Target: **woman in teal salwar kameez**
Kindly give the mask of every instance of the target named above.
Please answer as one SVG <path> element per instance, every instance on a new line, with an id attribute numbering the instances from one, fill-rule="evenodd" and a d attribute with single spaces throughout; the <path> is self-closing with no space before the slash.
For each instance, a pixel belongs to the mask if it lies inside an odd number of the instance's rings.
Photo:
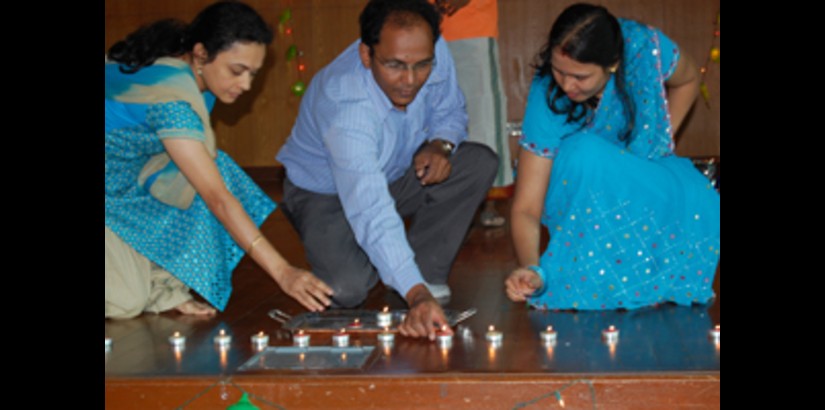
<path id="1" fill-rule="evenodd" d="M 105 67 L 105 317 L 122 319 L 136 316 L 145 311 L 158 312 L 175 309 L 185 314 L 210 315 L 225 308 L 231 293 L 231 274 L 244 253 L 249 254 L 284 291 L 311 310 L 322 310 L 329 302 L 330 288 L 308 271 L 293 267 L 278 253 L 257 227 L 275 210 L 275 204 L 228 155 L 217 150 L 209 116 L 216 99 L 229 105 L 250 88 L 252 80 L 261 67 L 273 32 L 254 9 L 240 2 L 219 2 L 205 8 L 189 26 L 174 20 L 163 20 L 137 30 L 108 49 Z M 193 300 L 190 288 L 204 298 L 210 305 Z"/>

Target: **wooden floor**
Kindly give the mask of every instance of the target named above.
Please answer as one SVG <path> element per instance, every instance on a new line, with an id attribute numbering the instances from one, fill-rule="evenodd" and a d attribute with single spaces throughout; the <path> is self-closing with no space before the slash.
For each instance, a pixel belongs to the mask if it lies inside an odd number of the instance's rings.
<path id="1" fill-rule="evenodd" d="M 683 408 L 720 408 L 720 346 L 708 340 L 708 330 L 720 321 L 720 274 L 717 270 L 714 286 L 717 296 L 712 306 L 679 307 L 668 305 L 628 312 L 539 312 L 509 301 L 503 291 L 503 279 L 516 264 L 508 227 L 489 229 L 473 226 L 453 268 L 449 282 L 454 294 L 447 308 L 456 309 L 478 308 L 478 314 L 466 321 L 451 350 L 443 350 L 429 341 L 398 338 L 392 349 L 376 351 L 369 366 L 363 370 L 237 372 L 255 353 L 249 342 L 250 335 L 262 330 L 271 335 L 270 346 L 288 346 L 293 342 L 266 313 L 275 307 L 294 315 L 305 311 L 287 296 L 250 259 L 244 258 L 234 273 L 232 296 L 225 311 L 206 321 L 173 313 L 149 314 L 126 321 L 105 320 L 105 334 L 113 339 L 113 349 L 107 353 L 105 363 L 107 408 L 226 408 L 247 391 L 258 408 L 406 409 L 411 408 L 477 409 L 556 408 L 560 396 L 568 408 L 634 409 Z M 276 212 L 262 225 L 263 232 L 293 264 L 307 267 L 299 239 L 281 212 Z M 364 309 L 404 308 L 402 300 L 379 284 L 370 294 Z M 484 338 L 486 327 L 492 323 L 505 334 L 503 346 L 491 349 Z M 537 334 L 550 323 L 558 330 L 558 344 L 553 348 L 544 348 Z M 619 344 L 610 349 L 600 338 L 601 330 L 612 324 L 621 330 Z M 212 339 L 222 328 L 234 337 L 230 350 L 219 351 Z M 176 330 L 187 337 L 186 350 L 175 353 L 166 339 Z M 261 186 L 276 200 L 280 199 L 279 183 L 262 181 Z M 353 337 L 353 345 L 376 346 L 374 334 Z M 330 345 L 330 335 L 313 334 L 312 345 Z M 509 203 L 499 203 L 500 211 L 508 212 Z"/>

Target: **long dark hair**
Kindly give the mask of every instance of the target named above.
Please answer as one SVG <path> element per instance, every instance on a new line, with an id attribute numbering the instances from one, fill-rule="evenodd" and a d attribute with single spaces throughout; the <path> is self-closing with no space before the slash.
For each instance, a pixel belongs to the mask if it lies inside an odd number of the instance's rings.
<path id="1" fill-rule="evenodd" d="M 628 143 L 633 124 L 635 108 L 626 91 L 624 61 L 623 57 L 624 42 L 619 21 L 603 7 L 589 4 L 580 3 L 569 6 L 561 13 L 554 23 L 550 31 L 548 40 L 537 57 L 538 62 L 535 66 L 540 76 L 550 76 L 550 84 L 546 97 L 548 107 L 556 114 L 566 114 L 566 122 L 577 122 L 584 118 L 583 127 L 593 119 L 593 111 L 591 107 L 598 104 L 598 97 L 594 96 L 583 103 L 573 101 L 566 97 L 552 75 L 552 67 L 551 63 L 552 51 L 558 47 L 561 52 L 578 62 L 598 65 L 606 69 L 612 66 L 617 66 L 615 79 L 617 91 L 624 106 L 627 119 L 627 127 L 620 134 L 620 139 Z"/>
<path id="2" fill-rule="evenodd" d="M 251 42 L 269 45 L 274 37 L 271 28 L 254 9 L 244 3 L 231 1 L 223 1 L 211 5 L 202 10 L 189 25 L 174 19 L 165 19 L 140 28 L 110 47 L 107 53 L 107 59 L 121 63 L 121 72 L 134 73 L 143 67 L 151 65 L 160 57 L 178 57 L 192 50 L 197 43 L 202 43 L 207 51 L 208 61 L 212 61 L 218 53 L 229 48 L 236 42 Z"/>

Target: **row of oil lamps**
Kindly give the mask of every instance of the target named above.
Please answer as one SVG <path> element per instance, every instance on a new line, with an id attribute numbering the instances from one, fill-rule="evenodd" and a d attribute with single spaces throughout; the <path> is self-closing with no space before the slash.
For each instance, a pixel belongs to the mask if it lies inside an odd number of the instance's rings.
<path id="1" fill-rule="evenodd" d="M 395 334 L 389 330 L 393 317 L 386 306 L 382 311 L 378 312 L 376 316 L 378 326 L 385 328 L 377 336 L 378 342 L 384 345 L 390 345 L 394 343 Z M 539 332 L 540 339 L 545 346 L 555 346 L 557 339 L 557 333 L 551 325 Z M 490 324 L 485 336 L 486 340 L 493 346 L 500 346 L 503 341 L 503 333 Z M 260 332 L 251 336 L 250 340 L 254 348 L 259 351 L 265 349 L 269 343 L 269 336 L 261 330 Z M 448 348 L 452 346 L 453 334 L 447 331 L 446 324 L 436 334 L 439 347 Z M 336 347 L 348 347 L 350 335 L 344 327 L 332 336 L 332 344 Z M 602 331 L 602 339 L 608 344 L 616 345 L 619 339 L 619 329 L 612 325 Z M 310 335 L 302 330 L 298 330 L 293 336 L 293 345 L 300 347 L 308 347 L 310 343 Z M 228 348 L 233 338 L 222 329 L 213 339 L 215 344 L 220 348 Z M 175 331 L 168 339 L 173 348 L 181 350 L 185 347 L 186 337 Z M 720 325 L 717 325 L 708 331 L 709 339 L 716 344 L 720 344 Z M 358 329 L 363 326 L 358 318 L 347 326 L 353 329 Z M 111 338 L 105 337 L 105 348 L 107 352 L 111 350 L 113 342 Z"/>

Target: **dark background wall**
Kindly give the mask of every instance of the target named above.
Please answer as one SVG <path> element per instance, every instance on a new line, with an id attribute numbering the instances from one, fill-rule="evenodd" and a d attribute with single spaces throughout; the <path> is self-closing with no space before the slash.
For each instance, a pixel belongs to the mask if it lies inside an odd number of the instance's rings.
<path id="1" fill-rule="evenodd" d="M 288 136 L 297 115 L 300 99 L 291 93 L 289 86 L 299 78 L 294 62 L 286 62 L 285 51 L 294 42 L 303 53 L 307 69 L 303 76 L 307 82 L 315 72 L 328 63 L 359 36 L 357 18 L 367 0 L 246 0 L 277 30 L 278 18 L 286 7 L 292 8 L 292 37 L 278 33 L 270 48 L 263 68 L 251 90 L 232 105 L 217 104 L 213 112 L 213 120 L 219 147 L 224 150 L 242 166 L 251 167 L 280 165 L 273 158 Z M 508 99 L 508 116 L 511 121 L 521 121 L 532 72 L 530 65 L 544 42 L 554 19 L 565 7 L 576 2 L 568 0 L 499 0 L 501 65 Z M 683 53 L 690 54 L 701 67 L 704 63 L 713 42 L 714 22 L 720 7 L 720 0 L 611 0 L 592 2 L 605 5 L 614 15 L 639 20 L 660 28 L 680 46 Z M 105 0 L 105 44 L 106 48 L 141 25 L 163 18 L 173 17 L 188 21 L 213 0 Z M 720 156 L 720 64 L 711 64 L 705 79 L 711 96 L 709 109 L 700 97 L 678 136 L 677 154 L 685 156 Z"/>

